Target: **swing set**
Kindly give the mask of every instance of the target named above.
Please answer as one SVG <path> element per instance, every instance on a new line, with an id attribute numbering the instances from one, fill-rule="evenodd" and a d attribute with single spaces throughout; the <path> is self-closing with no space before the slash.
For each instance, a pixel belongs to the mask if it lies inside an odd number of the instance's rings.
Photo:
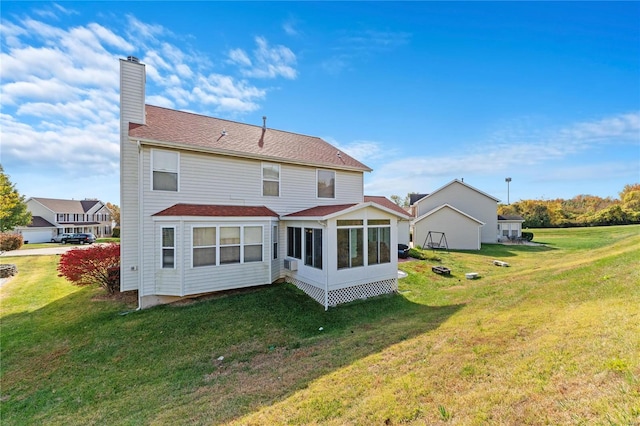
<path id="1" fill-rule="evenodd" d="M 428 248 L 433 250 L 440 249 L 445 249 L 449 251 L 448 245 L 445 233 L 443 232 L 432 231 L 428 231 L 428 233 L 423 244 L 423 248 Z M 437 243 L 434 239 L 434 235 L 436 240 L 438 240 Z"/>

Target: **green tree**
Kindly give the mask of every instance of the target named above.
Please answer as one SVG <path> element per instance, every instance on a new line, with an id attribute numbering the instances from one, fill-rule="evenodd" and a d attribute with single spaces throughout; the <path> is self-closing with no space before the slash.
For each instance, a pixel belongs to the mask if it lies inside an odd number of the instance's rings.
<path id="1" fill-rule="evenodd" d="M 635 184 L 630 184 L 626 185 L 620 193 L 620 199 L 625 209 L 629 210 L 634 213 L 640 213 L 640 182 Z"/>
<path id="2" fill-rule="evenodd" d="M 2 165 L 0 165 L 0 232 L 13 230 L 17 226 L 25 226 L 31 222 L 32 216 L 27 207 L 24 196 L 20 195 L 15 186 L 10 180 L 8 175 L 5 174 Z"/>
<path id="3" fill-rule="evenodd" d="M 107 201 L 106 206 L 111 212 L 113 221 L 117 224 L 114 226 L 119 227 L 120 225 L 120 207 Z"/>

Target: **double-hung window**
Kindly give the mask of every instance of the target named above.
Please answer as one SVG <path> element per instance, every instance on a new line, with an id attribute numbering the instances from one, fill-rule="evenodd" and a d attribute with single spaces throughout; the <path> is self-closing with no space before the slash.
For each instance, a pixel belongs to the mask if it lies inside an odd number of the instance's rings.
<path id="1" fill-rule="evenodd" d="M 244 229 L 244 241 L 243 239 L 244 262 L 262 262 L 262 226 L 245 226 Z"/>
<path id="2" fill-rule="evenodd" d="M 272 229 L 272 239 L 273 259 L 278 259 L 278 241 L 279 237 L 278 232 L 278 226 L 274 225 Z"/>
<path id="3" fill-rule="evenodd" d="M 368 265 L 374 264 L 389 263 L 391 256 L 391 236 L 390 219 L 376 219 L 367 221 L 368 229 Z"/>
<path id="4" fill-rule="evenodd" d="M 262 163 L 262 186 L 263 196 L 272 196 L 279 197 L 280 181 L 280 165 L 276 164 L 268 163 Z"/>
<path id="5" fill-rule="evenodd" d="M 364 265 L 364 229 L 362 220 L 337 220 L 337 261 L 338 269 L 350 268 Z"/>
<path id="6" fill-rule="evenodd" d="M 152 157 L 152 168 L 153 172 L 152 179 L 152 190 L 169 191 L 178 191 L 179 175 L 179 153 L 171 151 L 159 150 L 151 149 Z"/>
<path id="7" fill-rule="evenodd" d="M 240 227 L 220 227 L 220 264 L 240 263 Z"/>
<path id="8" fill-rule="evenodd" d="M 171 227 L 162 227 L 161 230 L 161 241 L 162 249 L 161 256 L 161 267 L 164 269 L 175 269 L 175 228 Z"/>
<path id="9" fill-rule="evenodd" d="M 193 267 L 207 266 L 216 265 L 216 227 L 193 227 Z"/>
<path id="10" fill-rule="evenodd" d="M 323 170 L 317 170 L 317 198 L 335 198 L 335 171 Z"/>
<path id="11" fill-rule="evenodd" d="M 313 268 L 322 269 L 322 229 L 318 228 L 305 228 L 305 265 L 315 267 Z"/>

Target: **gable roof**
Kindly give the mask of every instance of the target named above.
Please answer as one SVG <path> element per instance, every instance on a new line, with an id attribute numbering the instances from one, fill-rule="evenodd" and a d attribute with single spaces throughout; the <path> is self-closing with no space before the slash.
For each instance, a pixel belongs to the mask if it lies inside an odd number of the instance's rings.
<path id="1" fill-rule="evenodd" d="M 499 213 L 498 218 L 498 220 L 501 221 L 520 221 L 524 222 L 525 219 L 521 216 L 517 215 L 500 215 Z"/>
<path id="2" fill-rule="evenodd" d="M 405 216 L 410 217 L 410 214 L 406 210 L 399 206 L 395 203 L 387 198 L 383 196 L 370 196 L 364 195 L 364 202 L 373 202 L 377 204 L 381 205 L 391 210 L 393 210 Z"/>
<path id="3" fill-rule="evenodd" d="M 485 225 L 485 223 L 454 207 L 448 204 L 442 204 L 417 218 L 412 221 L 413 224 L 417 223 L 441 210 L 446 208 L 451 210 L 458 214 L 478 223 L 480 225 Z"/>
<path id="4" fill-rule="evenodd" d="M 179 111 L 151 105 L 145 105 L 146 123 L 142 125 L 133 123 L 129 123 L 129 137 L 144 143 L 194 150 L 232 156 L 337 169 L 361 171 L 372 171 L 369 167 L 355 159 L 318 137 L 309 136 L 253 125 L 215 118 L 188 112 Z"/>
<path id="5" fill-rule="evenodd" d="M 219 205 L 184 204 L 179 203 L 152 215 L 153 216 L 201 216 L 224 217 L 278 217 L 278 214 L 264 206 Z"/>
<path id="6" fill-rule="evenodd" d="M 414 205 L 416 202 L 430 194 L 422 194 L 416 193 L 412 193 L 410 194 L 409 195 L 409 199 L 410 205 Z"/>
<path id="7" fill-rule="evenodd" d="M 301 218 L 306 219 L 324 220 L 368 207 L 373 207 L 395 216 L 401 216 L 407 219 L 409 218 L 408 214 L 400 209 L 399 211 L 377 203 L 373 201 L 366 201 L 361 203 L 353 204 L 318 206 L 292 213 L 280 217 L 284 220 Z"/>
<path id="8" fill-rule="evenodd" d="M 40 216 L 32 216 L 32 220 L 31 223 L 27 224 L 26 227 L 29 228 L 48 228 L 52 227 L 54 228 L 57 226 L 50 222 Z"/>
<path id="9" fill-rule="evenodd" d="M 452 180 L 452 181 L 437 189 L 431 193 L 416 201 L 416 204 L 424 200 L 433 196 L 439 192 L 450 186 L 454 184 L 459 184 L 464 186 L 471 190 L 472 190 L 493 200 L 499 202 L 500 200 L 468 184 L 463 181 L 456 179 Z"/>
<path id="10" fill-rule="evenodd" d="M 55 213 L 85 214 L 97 204 L 102 202 L 98 200 L 73 200 L 57 199 L 36 197 L 32 197 L 28 200 L 34 200 Z"/>
<path id="11" fill-rule="evenodd" d="M 343 204 L 341 205 L 337 205 L 317 206 L 292 213 L 283 216 L 284 218 L 301 217 L 322 217 L 343 211 L 358 204 Z"/>

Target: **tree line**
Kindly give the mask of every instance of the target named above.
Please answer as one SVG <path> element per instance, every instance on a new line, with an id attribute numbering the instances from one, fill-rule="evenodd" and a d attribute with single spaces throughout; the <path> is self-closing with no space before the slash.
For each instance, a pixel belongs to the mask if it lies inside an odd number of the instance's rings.
<path id="1" fill-rule="evenodd" d="M 607 197 L 603 198 L 591 195 L 579 195 L 567 200 L 563 199 L 543 200 L 521 200 L 508 205 L 498 205 L 498 214 L 505 215 L 518 215 L 524 218 L 523 228 L 576 227 L 618 225 L 635 224 L 640 223 L 640 183 L 625 185 L 618 198 Z"/>

